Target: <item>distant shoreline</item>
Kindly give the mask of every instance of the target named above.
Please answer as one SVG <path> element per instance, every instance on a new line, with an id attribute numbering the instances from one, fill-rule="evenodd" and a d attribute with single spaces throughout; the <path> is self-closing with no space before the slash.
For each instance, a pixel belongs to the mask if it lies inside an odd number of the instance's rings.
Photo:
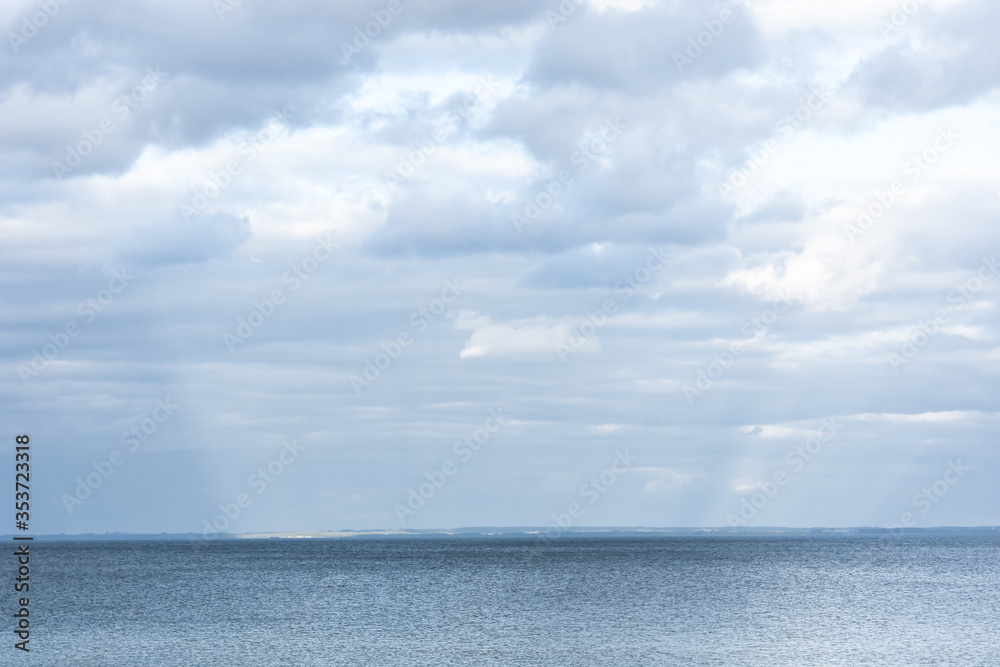
<path id="1" fill-rule="evenodd" d="M 977 535 L 1000 534 L 998 526 L 958 527 L 934 527 L 908 528 L 903 532 L 877 527 L 848 527 L 844 528 L 744 527 L 668 528 L 577 527 L 571 528 L 534 527 L 380 530 L 299 531 L 215 534 L 208 540 L 200 533 L 170 533 L 148 534 L 116 533 L 56 534 L 34 535 L 35 541 L 175 541 L 182 540 L 217 541 L 283 539 L 354 539 L 439 539 L 458 538 L 535 539 L 541 536 L 552 539 L 583 537 L 631 538 L 756 536 L 821 537 L 873 537 L 888 536 L 895 537 L 941 535 Z M 2 537 L 9 540 L 9 534 Z"/>

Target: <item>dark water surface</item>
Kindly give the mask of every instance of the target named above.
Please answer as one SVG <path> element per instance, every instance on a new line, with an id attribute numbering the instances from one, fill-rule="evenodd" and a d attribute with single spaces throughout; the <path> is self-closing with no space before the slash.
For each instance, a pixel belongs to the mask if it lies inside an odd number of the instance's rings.
<path id="1" fill-rule="evenodd" d="M 32 651 L 29 657 L 13 650 L 9 622 L 0 663 L 60 666 L 241 665 L 1000 665 L 1000 536 L 981 535 L 888 538 L 840 537 L 565 538 L 545 547 L 526 539 L 285 540 L 200 542 L 36 542 L 32 548 Z"/>

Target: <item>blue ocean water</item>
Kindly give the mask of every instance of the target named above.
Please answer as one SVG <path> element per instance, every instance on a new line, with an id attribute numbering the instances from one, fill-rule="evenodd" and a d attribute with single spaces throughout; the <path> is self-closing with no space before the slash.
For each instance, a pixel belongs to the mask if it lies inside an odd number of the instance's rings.
<path id="1" fill-rule="evenodd" d="M 563 538 L 544 546 L 532 539 L 239 540 L 212 542 L 35 542 L 32 563 L 32 653 L 16 655 L 9 635 L 0 663 L 61 666 L 224 665 L 823 665 L 1000 665 L 1000 535 L 977 536 L 825 537 Z"/>

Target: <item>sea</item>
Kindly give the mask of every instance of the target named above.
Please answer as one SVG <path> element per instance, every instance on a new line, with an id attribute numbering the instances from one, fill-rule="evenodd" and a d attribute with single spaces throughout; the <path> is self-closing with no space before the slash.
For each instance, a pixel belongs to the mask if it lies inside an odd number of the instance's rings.
<path id="1" fill-rule="evenodd" d="M 1000 532 L 972 535 L 837 536 L 567 537 L 547 541 L 525 537 L 473 537 L 386 539 L 313 539 L 105 541 L 38 541 L 32 545 L 30 654 L 15 650 L 10 628 L 0 654 L 0 664 L 69 666 L 316 665 L 628 666 L 653 665 L 1000 665 Z M 11 626 L 10 594 L 2 596 Z"/>

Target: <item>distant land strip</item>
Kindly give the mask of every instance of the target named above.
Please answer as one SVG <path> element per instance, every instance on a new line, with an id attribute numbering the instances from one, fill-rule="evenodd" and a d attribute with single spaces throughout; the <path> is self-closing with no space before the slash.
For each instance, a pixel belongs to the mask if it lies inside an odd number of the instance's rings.
<path id="1" fill-rule="evenodd" d="M 876 527 L 708 527 L 701 528 L 605 527 L 576 527 L 566 528 L 538 527 L 477 527 L 446 529 L 420 529 L 300 531 L 215 534 L 208 539 L 201 533 L 163 533 L 153 534 L 121 533 L 49 534 L 35 535 L 35 541 L 75 541 L 182 540 L 216 541 L 278 539 L 333 539 L 482 538 L 514 538 L 531 539 L 543 536 L 549 539 L 561 539 L 577 537 L 612 537 L 617 538 L 672 537 L 767 536 L 806 536 L 811 537 L 830 536 L 878 537 L 890 534 L 894 537 L 941 535 L 999 534 L 998 526 L 962 527 L 958 526 L 908 528 L 902 533 Z M 8 534 L 1 537 L 8 539 L 13 536 Z"/>

